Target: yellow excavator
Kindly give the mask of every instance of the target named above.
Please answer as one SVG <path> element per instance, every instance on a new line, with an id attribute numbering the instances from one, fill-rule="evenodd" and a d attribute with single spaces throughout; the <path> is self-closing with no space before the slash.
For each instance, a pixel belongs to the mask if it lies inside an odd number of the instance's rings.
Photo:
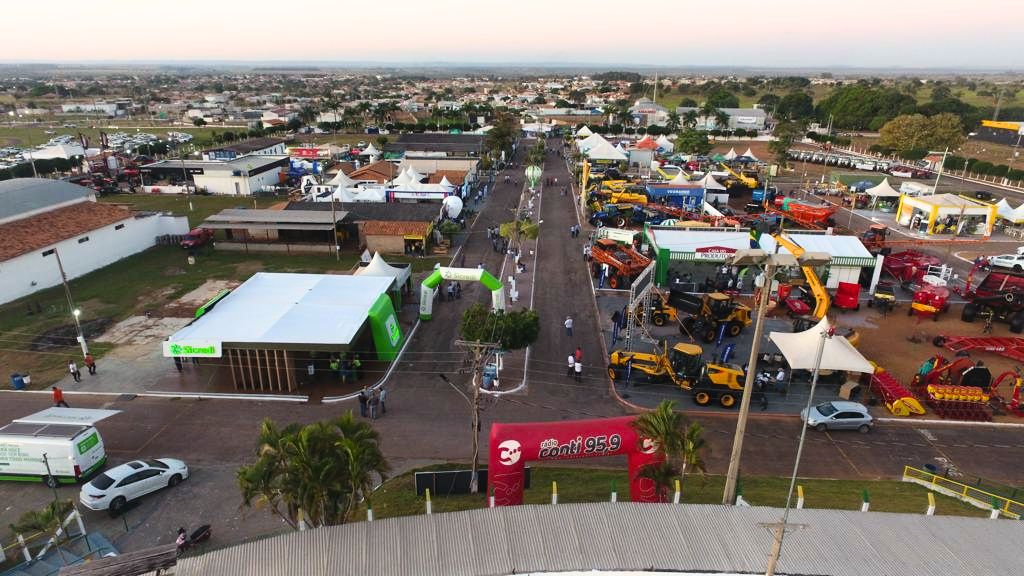
<path id="1" fill-rule="evenodd" d="M 830 305 L 830 297 L 813 268 L 809 266 L 803 266 L 801 268 L 811 292 L 815 299 L 816 303 L 812 313 L 815 319 L 820 319 L 824 317 L 827 312 Z M 777 233 L 773 233 L 772 236 L 779 245 L 787 249 L 794 257 L 799 258 L 805 253 L 804 249 L 788 238 L 781 232 Z"/>
<path id="2" fill-rule="evenodd" d="M 727 165 L 727 164 L 720 162 L 720 166 L 732 176 L 734 181 L 752 190 L 757 188 L 759 186 L 759 182 L 757 178 L 744 175 L 737 172 Z"/>

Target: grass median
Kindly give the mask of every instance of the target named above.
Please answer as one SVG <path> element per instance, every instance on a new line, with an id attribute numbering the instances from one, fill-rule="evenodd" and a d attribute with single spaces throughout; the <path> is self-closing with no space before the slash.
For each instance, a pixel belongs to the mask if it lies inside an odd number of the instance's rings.
<path id="1" fill-rule="evenodd" d="M 927 490 L 915 484 L 883 480 L 870 481 L 850 480 L 800 479 L 798 483 L 804 490 L 806 508 L 824 508 L 850 510 L 860 510 L 864 491 L 868 493 L 872 511 L 924 514 L 928 505 Z M 524 502 L 528 504 L 550 504 L 552 481 L 557 482 L 559 503 L 609 501 L 613 484 L 617 488 L 619 501 L 628 501 L 628 477 L 626 470 L 581 468 L 532 467 L 532 488 L 525 491 Z M 458 465 L 439 465 L 411 471 L 387 481 L 373 496 L 374 518 L 384 518 L 420 514 L 425 511 L 425 497 L 415 494 L 414 475 L 415 471 L 469 469 Z M 780 507 L 784 506 L 789 483 L 789 478 L 751 476 L 742 478 L 740 484 L 744 499 L 753 505 Z M 724 476 L 707 475 L 703 478 L 696 474 L 685 479 L 682 501 L 690 503 L 720 503 L 724 486 Z M 448 512 L 485 507 L 486 495 L 454 495 L 432 494 L 432 508 L 434 512 Z M 979 517 L 986 517 L 989 513 L 952 498 L 936 494 L 936 514 Z"/>

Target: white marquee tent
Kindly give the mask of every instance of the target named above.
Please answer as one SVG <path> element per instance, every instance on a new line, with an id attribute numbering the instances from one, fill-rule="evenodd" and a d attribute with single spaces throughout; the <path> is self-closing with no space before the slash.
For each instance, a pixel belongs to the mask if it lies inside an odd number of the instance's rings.
<path id="1" fill-rule="evenodd" d="M 335 186 L 344 188 L 355 187 L 357 182 L 346 175 L 343 171 L 339 170 L 339 172 L 329 181 L 324 184 L 330 186 Z"/>
<path id="2" fill-rule="evenodd" d="M 672 185 L 676 185 L 691 184 L 684 170 L 680 170 L 678 174 L 668 182 Z"/>
<path id="3" fill-rule="evenodd" d="M 411 279 L 411 267 L 408 266 L 400 268 L 388 264 L 380 254 L 376 252 L 368 265 L 364 267 L 357 268 L 353 275 L 360 276 L 385 277 L 395 278 L 395 286 L 400 289 Z"/>
<path id="4" fill-rule="evenodd" d="M 822 332 L 832 328 L 826 315 L 817 325 L 803 332 L 795 333 L 771 332 L 769 336 L 783 354 L 792 369 L 813 370 L 815 358 Z M 835 335 L 825 340 L 821 361 L 818 368 L 822 370 L 845 371 L 867 373 L 874 373 L 874 366 L 843 336 Z"/>
<path id="5" fill-rule="evenodd" d="M 606 139 L 599 134 L 592 134 L 579 142 L 577 145 L 580 151 L 584 153 L 601 143 L 608 143 Z"/>
<path id="6" fill-rule="evenodd" d="M 886 177 L 880 184 L 865 190 L 866 194 L 874 198 L 889 198 L 902 196 L 900 192 L 891 187 Z"/>
<path id="7" fill-rule="evenodd" d="M 623 161 L 627 159 L 627 156 L 613 147 L 606 141 L 604 141 L 586 151 L 586 155 L 593 160 L 619 161 Z"/>
<path id="8" fill-rule="evenodd" d="M 382 153 L 378 149 L 377 150 L 371 142 L 361 153 L 360 155 L 374 156 L 378 156 Z"/>
<path id="9" fill-rule="evenodd" d="M 716 180 L 715 180 L 711 174 L 706 174 L 699 182 L 705 190 L 726 190 L 727 188 Z"/>
<path id="10" fill-rule="evenodd" d="M 749 158 L 755 161 L 758 161 L 758 158 L 753 154 L 752 149 L 748 147 L 747 151 L 742 155 Z"/>
<path id="11" fill-rule="evenodd" d="M 1016 224 L 1024 222 L 1024 204 L 1022 204 L 1016 208 L 1011 208 L 1005 197 L 996 204 L 997 210 L 997 215 L 1002 218 L 1014 224 Z"/>
<path id="12" fill-rule="evenodd" d="M 727 160 L 734 160 L 738 156 L 734 148 L 730 148 L 729 152 L 724 155 L 724 159 Z"/>
<path id="13" fill-rule="evenodd" d="M 674 144 L 664 135 L 660 135 L 656 142 L 660 150 L 665 154 L 671 154 L 674 150 Z"/>
<path id="14" fill-rule="evenodd" d="M 595 134 L 585 125 L 576 132 L 575 137 L 578 139 L 582 139 L 590 136 Z"/>

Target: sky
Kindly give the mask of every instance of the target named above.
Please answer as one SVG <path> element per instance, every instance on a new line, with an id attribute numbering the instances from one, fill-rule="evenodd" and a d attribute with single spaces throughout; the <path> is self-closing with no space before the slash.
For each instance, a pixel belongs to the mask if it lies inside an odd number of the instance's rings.
<path id="1" fill-rule="evenodd" d="M 1024 54 L 1019 39 L 1024 26 L 1024 8 L 1018 0 L 731 0 L 727 2 L 680 0 L 611 1 L 607 0 L 475 0 L 306 0 L 294 3 L 277 0 L 49 0 L 45 2 L 4 2 L 0 24 L 0 61 L 63 62 L 88 61 L 174 61 L 452 63 L 569 63 L 695 66 L 929 68 L 1024 69 Z"/>

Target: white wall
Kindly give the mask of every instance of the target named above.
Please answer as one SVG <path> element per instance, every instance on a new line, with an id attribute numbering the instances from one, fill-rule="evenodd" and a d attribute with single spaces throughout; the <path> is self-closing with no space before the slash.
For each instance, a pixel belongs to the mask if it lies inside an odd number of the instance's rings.
<path id="1" fill-rule="evenodd" d="M 179 235 L 186 234 L 189 230 L 187 217 L 156 215 L 128 219 L 56 244 L 65 272 L 69 279 L 79 277 L 155 245 L 155 237 L 168 234 Z M 53 254 L 43 257 L 42 253 L 55 247 L 49 246 L 0 263 L 0 305 L 59 284 L 61 280 L 56 258 Z M 90 239 L 80 244 L 78 240 L 86 236 Z M 123 228 L 118 230 L 114 228 L 122 224 Z"/>
<path id="2" fill-rule="evenodd" d="M 220 172 L 212 174 L 195 175 L 194 180 L 197 187 L 205 187 L 209 193 L 223 195 L 250 195 L 261 190 L 266 186 L 274 186 L 279 184 L 279 170 L 272 170 L 248 177 L 242 176 L 233 176 L 227 172 Z M 236 192 L 236 182 L 238 187 Z"/>

